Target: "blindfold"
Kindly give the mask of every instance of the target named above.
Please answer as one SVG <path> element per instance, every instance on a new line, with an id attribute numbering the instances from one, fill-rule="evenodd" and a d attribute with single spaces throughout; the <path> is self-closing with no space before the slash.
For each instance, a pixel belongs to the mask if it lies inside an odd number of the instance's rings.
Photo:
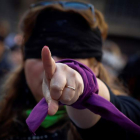
<path id="1" fill-rule="evenodd" d="M 86 20 L 81 16 L 75 13 L 69 13 L 58 11 L 50 11 L 44 10 L 46 11 L 41 12 L 37 18 L 33 31 L 30 37 L 26 43 L 25 42 L 24 53 L 24 59 L 37 58 L 41 58 L 41 51 L 43 47 L 43 46 L 47 45 L 50 49 L 52 56 L 55 56 L 63 58 L 73 58 L 71 59 L 78 58 L 89 58 L 94 57 L 99 61 L 101 61 L 102 55 L 102 41 L 101 34 L 98 28 L 92 29 L 90 27 Z"/>

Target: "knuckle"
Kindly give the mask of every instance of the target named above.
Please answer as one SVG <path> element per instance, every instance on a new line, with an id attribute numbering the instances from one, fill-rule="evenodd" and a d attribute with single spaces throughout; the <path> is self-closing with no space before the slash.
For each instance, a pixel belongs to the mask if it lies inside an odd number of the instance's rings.
<path id="1" fill-rule="evenodd" d="M 68 93 L 70 94 L 63 95 L 60 99 L 61 102 L 65 104 L 70 105 L 72 101 L 73 95 L 72 93 Z"/>
<path id="2" fill-rule="evenodd" d="M 57 85 L 52 85 L 52 87 L 50 89 L 50 94 L 52 99 L 57 100 L 61 97 L 62 92 L 61 88 Z"/>
<path id="3" fill-rule="evenodd" d="M 63 63 L 62 68 L 65 72 L 68 68 L 69 67 L 65 64 L 64 65 Z"/>
<path id="4" fill-rule="evenodd" d="M 64 72 L 68 70 L 68 66 L 67 65 L 62 63 L 58 63 L 57 65 L 57 69 L 60 71 Z"/>
<path id="5" fill-rule="evenodd" d="M 71 100 L 71 98 L 69 97 L 65 98 L 63 100 L 67 105 Z"/>
<path id="6" fill-rule="evenodd" d="M 71 76 L 75 78 L 76 77 L 76 73 L 73 69 L 71 72 Z"/>
<path id="7" fill-rule="evenodd" d="M 62 90 L 61 86 L 57 84 L 53 84 L 52 86 L 51 84 L 51 90 L 58 91 L 62 91 Z"/>

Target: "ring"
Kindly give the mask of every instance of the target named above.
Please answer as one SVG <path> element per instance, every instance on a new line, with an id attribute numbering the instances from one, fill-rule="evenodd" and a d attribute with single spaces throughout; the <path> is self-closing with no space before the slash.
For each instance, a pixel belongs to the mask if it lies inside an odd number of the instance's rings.
<path id="1" fill-rule="evenodd" d="M 75 92 L 75 88 L 70 86 L 66 86 L 66 87 L 74 90 Z"/>

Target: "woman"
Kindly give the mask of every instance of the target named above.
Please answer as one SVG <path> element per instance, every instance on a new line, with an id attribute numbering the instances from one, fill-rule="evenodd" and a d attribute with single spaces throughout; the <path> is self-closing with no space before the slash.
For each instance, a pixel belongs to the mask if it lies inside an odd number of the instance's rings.
<path id="1" fill-rule="evenodd" d="M 115 122 L 113 122 L 113 118 L 105 116 L 110 112 L 104 112 L 100 115 L 101 111 L 99 109 L 98 101 L 103 101 L 110 105 L 114 104 L 113 109 L 118 108 L 122 113 L 126 115 L 125 120 L 128 117 L 138 125 L 140 125 L 139 119 L 140 115 L 139 111 L 140 107 L 140 103 L 133 99 L 127 96 L 120 96 L 124 93 L 114 88 L 110 88 L 109 80 L 101 63 L 102 53 L 102 39 L 105 39 L 107 31 L 107 26 L 102 15 L 99 11 L 95 10 L 93 6 L 85 3 L 72 2 L 68 3 L 60 2 L 52 3 L 45 2 L 41 2 L 34 5 L 25 15 L 22 21 L 22 29 L 24 36 L 24 40 L 22 49 L 23 55 L 23 63 L 14 74 L 10 76 L 5 85 L 5 89 L 3 92 L 3 98 L 0 106 L 1 110 L 0 115 L 0 138 L 3 139 L 65 139 L 92 139 L 98 136 L 98 139 L 105 138 L 112 139 L 111 133 L 115 135 L 115 138 L 130 139 L 139 137 L 139 135 L 131 130 L 127 129 L 127 124 L 125 128 L 121 125 L 123 119 L 119 121 L 119 125 Z M 81 104 L 84 103 L 85 98 L 89 100 L 91 98 L 87 98 L 88 93 L 94 96 L 97 102 L 90 102 L 98 106 L 98 110 L 95 108 L 91 108 L 95 111 L 91 111 Z M 29 128 L 31 126 L 36 134 L 35 136 L 31 134 L 25 122 L 26 118 Z M 40 104 L 43 100 L 44 102 L 39 109 L 35 107 L 35 115 L 33 107 L 38 103 Z M 51 115 L 38 121 L 43 113 Z M 139 132 L 139 126 L 132 125 L 135 131 Z M 34 121 L 32 125 L 28 124 L 33 120 Z M 94 90 L 94 95 L 89 92 Z M 47 108 L 46 100 L 48 103 L 49 107 Z M 64 58 L 72 58 L 68 59 L 61 60 Z M 119 96 L 114 95 L 119 93 Z M 47 44 L 49 48 L 45 46 Z M 105 106 L 106 109 L 109 106 Z M 45 96 L 46 102 L 44 99 Z"/>

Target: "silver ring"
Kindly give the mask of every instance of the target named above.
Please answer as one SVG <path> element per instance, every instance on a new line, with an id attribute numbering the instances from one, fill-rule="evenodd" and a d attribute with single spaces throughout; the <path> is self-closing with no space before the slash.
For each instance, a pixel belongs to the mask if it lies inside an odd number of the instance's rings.
<path id="1" fill-rule="evenodd" d="M 74 90 L 75 92 L 75 88 L 70 86 L 66 86 L 66 87 Z"/>

